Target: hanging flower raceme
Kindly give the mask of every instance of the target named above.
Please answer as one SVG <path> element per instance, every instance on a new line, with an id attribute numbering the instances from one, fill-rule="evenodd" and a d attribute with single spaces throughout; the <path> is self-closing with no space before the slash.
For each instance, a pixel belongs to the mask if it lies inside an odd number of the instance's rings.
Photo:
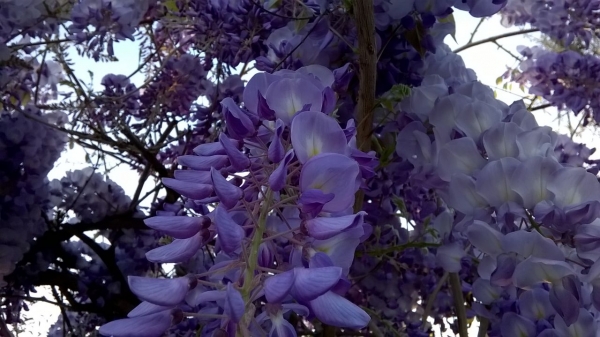
<path id="1" fill-rule="evenodd" d="M 175 171 L 174 178 L 163 178 L 164 185 L 199 204 L 215 207 L 207 216 L 196 217 L 161 215 L 146 220 L 147 225 L 174 238 L 173 242 L 146 253 L 149 260 L 157 262 L 182 262 L 188 260 L 214 238 L 217 257 L 214 266 L 202 274 L 173 279 L 130 278 L 131 291 L 155 308 L 103 326 L 100 333 L 117 336 L 147 336 L 149 329 L 135 333 L 129 328 L 141 321 L 153 322 L 153 329 L 164 331 L 186 316 L 206 322 L 201 335 L 208 335 L 219 328 L 233 334 L 239 330 L 251 337 L 263 329 L 294 335 L 285 317 L 290 310 L 308 318 L 316 317 L 324 323 L 340 327 L 359 329 L 367 325 L 371 317 L 344 297 L 350 286 L 347 275 L 353 260 L 353 251 L 370 233 L 370 226 L 364 222 L 365 212 L 354 212 L 354 196 L 374 167 L 376 160 L 372 153 L 364 153 L 356 149 L 353 130 L 344 130 L 330 113 L 335 109 L 334 74 L 322 66 L 309 66 L 294 72 L 285 70 L 271 74 L 257 74 L 249 82 L 244 92 L 244 107 L 240 107 L 229 97 L 221 102 L 226 129 L 215 142 L 200 145 L 194 149 L 195 155 L 180 156 L 177 162 L 189 169 Z"/>
<path id="2" fill-rule="evenodd" d="M 419 178 L 433 186 L 450 213 L 449 223 L 440 227 L 441 214 L 437 212 L 432 226 L 439 235 L 429 239 L 440 244 L 436 251 L 436 263 L 449 273 L 459 273 L 464 267 L 464 259 L 467 255 L 478 257 L 477 277 L 470 282 L 476 302 L 471 305 L 476 314 L 490 320 L 489 334 L 496 336 L 554 336 L 595 335 L 598 323 L 594 316 L 598 307 L 598 271 L 599 233 L 596 219 L 600 216 L 600 184 L 596 176 L 582 167 L 567 165 L 562 155 L 564 141 L 558 142 L 559 136 L 548 127 L 540 127 L 521 101 L 508 106 L 496 100 L 491 90 L 478 82 L 454 76 L 465 71 L 427 73 L 421 87 L 411 90 L 411 94 L 401 105 L 405 118 L 411 120 L 397 133 L 396 154 L 413 166 L 410 179 Z"/>

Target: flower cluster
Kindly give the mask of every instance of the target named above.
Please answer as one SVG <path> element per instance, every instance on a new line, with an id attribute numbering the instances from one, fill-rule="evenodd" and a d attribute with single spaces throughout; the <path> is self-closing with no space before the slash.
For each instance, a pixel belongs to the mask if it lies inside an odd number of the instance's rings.
<path id="1" fill-rule="evenodd" d="M 66 141 L 64 134 L 42 123 L 58 123 L 64 116 L 60 114 L 43 114 L 33 106 L 28 106 L 24 112 L 0 110 L 0 187 L 0 230 L 2 234 L 0 241 L 0 286 L 3 282 L 3 277 L 11 273 L 17 263 L 28 249 L 32 239 L 43 232 L 46 228 L 45 216 L 52 206 L 49 197 L 49 188 L 46 176 L 60 155 Z"/>
<path id="2" fill-rule="evenodd" d="M 463 269 L 464 258 L 477 258 L 477 278 L 471 283 L 474 300 L 473 311 L 490 322 L 489 336 L 543 335 L 548 336 L 569 336 L 576 331 L 597 332 L 597 306 L 593 291 L 597 276 L 595 234 L 597 219 L 600 215 L 600 184 L 595 176 L 581 167 L 560 164 L 560 151 L 556 150 L 559 136 L 547 127 L 540 127 L 521 101 L 508 106 L 494 99 L 492 90 L 475 81 L 462 81 L 430 73 L 424 77 L 423 85 L 412 90 L 410 95 L 402 104 L 403 113 L 413 121 L 401 129 L 397 137 L 396 152 L 413 166 L 410 177 L 429 183 L 454 215 L 449 223 L 436 229 L 435 241 L 441 244 L 436 250 L 436 262 L 451 274 Z"/>
<path id="3" fill-rule="evenodd" d="M 591 121 L 600 121 L 600 101 L 599 96 L 600 90 L 597 86 L 597 75 L 600 68 L 600 59 L 593 55 L 587 55 L 572 51 L 555 52 L 539 47 L 522 47 L 520 51 L 525 58 L 520 64 L 518 69 L 511 74 L 512 80 L 521 84 L 528 84 L 530 93 L 542 97 L 556 107 L 573 111 L 577 115 L 582 113 L 586 125 Z"/>
<path id="4" fill-rule="evenodd" d="M 230 97 L 221 102 L 227 133 L 221 134 L 218 142 L 202 144 L 194 149 L 195 155 L 180 156 L 177 161 L 190 169 L 175 171 L 175 179 L 163 178 L 164 185 L 201 204 L 218 203 L 209 215 L 198 217 L 174 216 L 156 216 L 145 221 L 148 226 L 173 237 L 175 241 L 146 253 L 150 260 L 163 263 L 182 262 L 191 258 L 211 239 L 216 239 L 216 263 L 208 272 L 172 279 L 129 277 L 131 290 L 144 302 L 129 314 L 130 318 L 105 324 L 100 330 L 102 334 L 118 336 L 131 334 L 133 326 L 137 335 L 159 335 L 187 315 L 206 322 L 201 333 L 208 334 L 218 329 L 232 332 L 240 328 L 258 333 L 266 329 L 279 334 L 295 333 L 295 328 L 283 318 L 290 310 L 307 317 L 317 317 L 321 322 L 340 327 L 361 328 L 367 325 L 370 316 L 343 297 L 349 286 L 347 275 L 353 260 L 352 250 L 370 234 L 369 226 L 364 223 L 364 212 L 353 212 L 354 195 L 377 163 L 373 157 L 356 149 L 353 123 L 344 130 L 330 114 L 335 109 L 334 74 L 325 67 L 310 66 L 294 71 L 283 70 L 273 74 L 261 73 L 254 76 L 247 85 L 243 94 L 244 108 L 240 108 Z"/>
<path id="5" fill-rule="evenodd" d="M 600 23 L 600 2 L 596 0 L 564 0 L 560 1 L 544 0 L 508 0 L 506 5 L 501 12 L 503 25 L 509 27 L 514 25 L 519 26 L 523 26 L 528 24 L 539 29 L 542 33 L 566 46 L 570 45 L 577 40 L 582 41 L 588 46 L 593 38 L 599 38 L 597 28 Z"/>

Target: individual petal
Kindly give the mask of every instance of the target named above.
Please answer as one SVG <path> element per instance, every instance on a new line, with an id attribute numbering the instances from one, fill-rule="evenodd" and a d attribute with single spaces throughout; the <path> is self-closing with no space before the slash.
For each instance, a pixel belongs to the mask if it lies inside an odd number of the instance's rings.
<path id="1" fill-rule="evenodd" d="M 203 245 L 203 241 L 200 232 L 189 239 L 174 240 L 169 244 L 150 250 L 145 254 L 147 259 L 152 262 L 159 263 L 177 263 L 186 262 L 194 256 Z"/>
<path id="2" fill-rule="evenodd" d="M 362 225 L 366 212 L 361 211 L 355 214 L 337 217 L 319 217 L 312 219 L 306 220 L 306 226 L 309 235 L 317 239 L 322 240 L 328 239 L 350 228 Z"/>
<path id="3" fill-rule="evenodd" d="M 557 281 L 568 275 L 571 275 L 575 273 L 572 267 L 567 263 L 563 261 L 559 261 L 534 257 L 529 257 L 516 266 L 513 277 L 515 286 L 525 289 L 531 288 L 531 287 L 540 283 L 552 283 Z"/>
<path id="4" fill-rule="evenodd" d="M 245 108 L 252 113 L 259 114 L 258 110 L 259 98 L 260 94 L 263 98 L 270 84 L 280 79 L 280 77 L 265 72 L 261 72 L 256 74 L 249 80 L 244 89 L 243 94 L 243 100 Z"/>
<path id="5" fill-rule="evenodd" d="M 496 268 L 490 276 L 490 280 L 491 284 L 499 286 L 510 286 L 513 282 L 513 277 L 516 266 L 518 261 L 515 254 L 504 253 L 497 256 L 496 261 Z"/>
<path id="6" fill-rule="evenodd" d="M 369 315 L 360 308 L 351 302 L 341 296 L 330 291 L 318 297 L 310 302 L 310 306 L 312 311 L 319 320 L 324 323 L 332 326 L 349 328 L 354 329 L 361 329 L 367 326 L 370 320 Z"/>
<path id="7" fill-rule="evenodd" d="M 226 288 L 226 292 L 224 308 L 224 312 L 233 322 L 238 323 L 241 319 L 244 314 L 245 308 L 245 303 L 239 291 L 233 287 L 232 283 L 228 283 Z"/>
<path id="8" fill-rule="evenodd" d="M 500 122 L 503 113 L 497 108 L 481 101 L 473 101 L 464 106 L 456 120 L 456 127 L 468 137 L 476 141 L 478 141 L 482 133 L 486 131 Z"/>
<path id="9" fill-rule="evenodd" d="M 446 181 L 450 181 L 453 175 L 461 173 L 467 175 L 471 175 L 486 165 L 487 161 L 480 155 L 476 145 L 472 139 L 465 137 L 453 140 L 447 143 L 441 148 L 438 156 L 440 164 L 437 171 L 440 177 L 441 178 Z"/>
<path id="10" fill-rule="evenodd" d="M 281 141 L 281 137 L 285 126 L 279 118 L 276 122 L 276 126 L 274 132 L 271 142 L 268 148 L 267 155 L 270 160 L 275 163 L 279 163 L 283 158 L 285 154 L 285 150 Z"/>
<path id="11" fill-rule="evenodd" d="M 264 288 L 266 300 L 270 303 L 279 303 L 283 301 L 289 292 L 294 283 L 294 269 L 286 272 L 268 277 L 264 282 Z"/>
<path id="12" fill-rule="evenodd" d="M 519 149 L 519 159 L 523 160 L 535 156 L 549 157 L 553 154 L 557 139 L 557 134 L 553 132 L 550 127 L 540 127 L 521 133 L 517 138 L 517 145 Z"/>
<path id="13" fill-rule="evenodd" d="M 549 300 L 553 308 L 560 317 L 562 317 L 567 326 L 569 326 L 578 320 L 578 310 L 581 305 L 580 301 L 581 293 L 580 286 L 576 285 L 572 282 L 575 276 L 563 278 L 563 282 L 556 282 L 551 288 L 549 294 Z M 579 280 L 574 280 L 575 282 L 579 283 Z"/>
<path id="14" fill-rule="evenodd" d="M 483 136 L 483 143 L 489 160 L 492 161 L 507 157 L 517 157 L 519 154 L 519 150 L 516 141 L 517 136 L 524 131 L 516 124 L 511 122 L 509 123 L 500 123 L 485 132 Z"/>
<path id="15" fill-rule="evenodd" d="M 489 206 L 487 202 L 476 190 L 476 182 L 472 177 L 462 174 L 456 174 L 449 183 L 448 193 L 449 197 L 445 200 L 449 207 L 451 207 L 460 212 L 466 215 L 470 215 L 474 214 L 481 209 Z"/>
<path id="16" fill-rule="evenodd" d="M 294 158 L 294 152 L 291 148 L 286 154 L 275 170 L 271 174 L 269 178 L 269 184 L 273 191 L 279 191 L 285 187 L 288 170 L 287 168 L 289 164 Z"/>
<path id="17" fill-rule="evenodd" d="M 147 302 L 144 301 L 137 306 L 131 311 L 128 313 L 127 317 L 131 318 L 141 316 L 145 316 L 159 312 L 172 309 L 172 307 L 170 306 L 161 306 L 157 305 Z"/>
<path id="18" fill-rule="evenodd" d="M 450 139 L 450 133 L 455 127 L 456 119 L 464 106 L 473 101 L 473 99 L 464 95 L 456 93 L 454 93 L 447 96 L 439 98 L 430 114 L 429 121 L 438 131 L 442 135 L 446 136 Z"/>
<path id="19" fill-rule="evenodd" d="M 534 323 L 530 320 L 522 316 L 512 312 L 508 312 L 502 316 L 502 320 L 500 324 L 501 333 L 503 337 L 536 337 L 536 327 Z"/>
<path id="20" fill-rule="evenodd" d="M 502 288 L 492 285 L 489 280 L 478 279 L 473 283 L 472 288 L 473 295 L 475 299 L 486 305 L 492 304 L 495 300 L 499 299 L 502 293 Z"/>
<path id="21" fill-rule="evenodd" d="M 161 337 L 170 327 L 173 321 L 172 310 L 165 310 L 153 314 L 131 318 L 122 319 L 110 322 L 101 326 L 99 332 L 101 335 L 115 337 Z"/>
<path id="22" fill-rule="evenodd" d="M 576 228 L 575 236 L 574 234 L 573 239 L 574 244 L 577 249 L 577 252 L 580 257 L 594 261 L 600 260 L 600 219 L 588 224 L 581 225 Z"/>
<path id="23" fill-rule="evenodd" d="M 213 187 L 209 185 L 177 180 L 170 178 L 162 178 L 162 183 L 167 187 L 186 197 L 197 200 L 201 200 L 207 198 L 211 196 L 213 192 Z"/>
<path id="24" fill-rule="evenodd" d="M 315 240 L 312 244 L 313 248 L 319 252 L 312 257 L 314 258 L 322 254 L 328 257 L 329 261 L 334 265 L 342 268 L 343 275 L 347 275 L 354 260 L 354 254 L 348 254 L 349 251 L 354 251 L 359 244 L 364 233 L 362 226 L 353 228 L 326 240 Z"/>
<path id="25" fill-rule="evenodd" d="M 576 167 L 565 167 L 557 171 L 548 185 L 548 190 L 554 193 L 555 197 L 553 201 L 558 207 L 562 207 L 578 205 L 594 200 L 600 200 L 600 185 L 596 176 L 588 172 L 584 168 Z"/>
<path id="26" fill-rule="evenodd" d="M 286 320 L 282 317 L 273 318 L 271 319 L 272 323 L 272 327 L 269 333 L 269 337 L 297 337 L 296 329 Z"/>
<path id="27" fill-rule="evenodd" d="M 205 156 L 224 155 L 227 153 L 226 152 L 222 145 L 218 142 L 212 142 L 210 143 L 204 143 L 199 145 L 192 150 L 197 156 Z"/>
<path id="28" fill-rule="evenodd" d="M 242 227 L 237 224 L 225 208 L 219 204 L 214 212 L 214 221 L 218 237 L 217 237 L 221 247 L 225 253 L 229 254 L 235 251 L 241 247 L 241 242 L 245 236 L 245 232 Z"/>
<path id="29" fill-rule="evenodd" d="M 221 105 L 225 122 L 229 136 L 235 139 L 240 140 L 246 137 L 250 136 L 256 132 L 256 129 L 251 119 L 237 104 L 231 97 L 227 97 L 221 101 Z"/>
<path id="30" fill-rule="evenodd" d="M 198 217 L 182 216 L 155 216 L 144 220 L 144 223 L 151 228 L 162 232 L 177 239 L 186 239 L 191 237 L 198 233 L 202 228 L 202 218 Z"/>
<path id="31" fill-rule="evenodd" d="M 506 234 L 502 239 L 502 247 L 505 252 L 514 252 L 523 257 L 527 257 L 531 256 L 561 261 L 564 260 L 564 254 L 560 248 L 550 239 L 542 236 L 539 232 L 535 231 L 528 232 L 528 231 L 521 230 Z"/>
<path id="32" fill-rule="evenodd" d="M 309 81 L 302 78 L 285 78 L 270 85 L 267 90 L 265 96 L 268 106 L 275 112 L 275 116 L 283 121 L 286 125 L 290 125 L 293 117 L 307 106 L 316 110 L 321 109 L 323 101 L 322 91 Z"/>
<path id="33" fill-rule="evenodd" d="M 439 265 L 446 271 L 451 273 L 455 273 L 461 271 L 461 262 L 462 258 L 466 256 L 466 254 L 463 248 L 460 244 L 456 242 L 452 242 L 443 245 L 437 248 L 436 256 L 436 260 Z"/>
<path id="34" fill-rule="evenodd" d="M 177 157 L 177 161 L 180 165 L 188 167 L 195 170 L 206 171 L 210 170 L 212 167 L 219 170 L 229 165 L 229 157 L 226 155 L 199 156 L 194 155 L 185 155 Z"/>
<path id="35" fill-rule="evenodd" d="M 331 193 L 326 194 L 322 191 L 317 189 L 308 189 L 310 190 L 303 191 L 298 201 L 302 212 L 311 215 L 311 217 L 316 217 L 322 210 L 324 205 L 332 200 L 335 196 L 335 194 Z"/>
<path id="36" fill-rule="evenodd" d="M 416 121 L 408 124 L 399 132 L 396 138 L 396 153 L 402 158 L 408 161 L 416 167 L 420 167 L 426 164 L 431 164 L 435 162 L 434 149 L 430 140 L 422 123 Z"/>
<path id="37" fill-rule="evenodd" d="M 503 234 L 493 228 L 488 224 L 482 221 L 476 220 L 466 229 L 466 234 L 469 241 L 472 245 L 482 252 L 494 256 L 498 255 L 503 252 L 502 243 Z"/>
<path id="38" fill-rule="evenodd" d="M 324 66 L 316 64 L 304 66 L 296 70 L 298 72 L 304 74 L 309 74 L 314 76 L 321 82 L 323 86 L 328 87 L 332 87 L 335 80 L 334 72 L 333 72 L 328 68 Z"/>
<path id="39" fill-rule="evenodd" d="M 345 154 L 347 149 L 347 141 L 343 130 L 335 119 L 321 112 L 311 111 L 306 111 L 297 115 L 292 122 L 291 127 L 291 142 L 299 162 L 304 163 L 309 159 L 321 153 L 334 153 Z"/>
<path id="40" fill-rule="evenodd" d="M 338 283 L 342 274 L 342 268 L 334 266 L 330 267 L 310 268 L 294 268 L 294 283 L 291 289 L 291 293 L 294 298 L 301 302 L 310 301 L 327 292 Z"/>
<path id="41" fill-rule="evenodd" d="M 579 308 L 579 314 L 576 322 L 572 325 L 568 326 L 563 319 L 559 315 L 555 316 L 554 321 L 554 325 L 557 332 L 560 337 L 565 336 L 572 337 L 570 336 L 585 337 L 596 337 L 598 329 L 598 323 L 594 318 L 589 311 L 583 308 Z"/>
<path id="42" fill-rule="evenodd" d="M 216 194 L 219 199 L 221 205 L 225 206 L 226 210 L 227 209 L 233 208 L 243 196 L 243 192 L 241 188 L 232 184 L 218 171 L 213 168 L 211 171 L 211 178 L 215 194 Z"/>
<path id="43" fill-rule="evenodd" d="M 423 78 L 421 86 L 411 88 L 410 95 L 404 99 L 402 101 L 400 105 L 403 111 L 416 115 L 422 121 L 426 121 L 434 106 L 436 100 L 440 97 L 448 94 L 448 87 L 442 77 L 438 75 L 428 75 Z"/>
<path id="44" fill-rule="evenodd" d="M 477 18 L 481 18 L 491 16 L 495 14 L 501 10 L 508 3 L 507 0 L 467 0 L 456 4 L 456 7 L 462 10 L 468 10 L 470 15 Z"/>
<path id="45" fill-rule="evenodd" d="M 323 206 L 323 211 L 334 213 L 344 211 L 353 205 L 354 201 L 354 195 L 360 186 L 357 180 L 359 173 L 359 167 L 357 162 L 348 157 L 340 154 L 328 153 L 324 153 L 316 156 L 307 161 L 301 169 L 299 185 L 302 192 L 311 189 L 320 189 L 324 194 L 333 193 L 335 197 Z"/>
<path id="46" fill-rule="evenodd" d="M 185 170 L 174 170 L 174 178 L 177 180 L 188 182 L 203 184 L 208 185 L 212 184 L 210 173 L 209 171 Z"/>
<path id="47" fill-rule="evenodd" d="M 241 171 L 249 167 L 250 165 L 250 160 L 248 156 L 239 151 L 234 142 L 222 132 L 219 136 L 219 141 L 222 145 L 225 150 L 231 164 L 234 169 Z"/>
<path id="48" fill-rule="evenodd" d="M 508 202 L 512 201 L 521 204 L 520 196 L 510 188 L 510 179 L 513 173 L 520 163 L 517 159 L 508 157 L 488 163 L 476 176 L 476 187 L 479 194 L 492 206 L 499 207 Z"/>
<path id="49" fill-rule="evenodd" d="M 548 318 L 550 316 L 555 313 L 555 312 L 550 301 L 549 292 L 541 288 L 535 288 L 533 289 L 522 293 L 519 297 L 519 307 L 521 315 L 535 321 Z"/>
<path id="50" fill-rule="evenodd" d="M 187 277 L 182 277 L 171 279 L 162 279 L 134 276 L 129 276 L 127 281 L 132 292 L 142 300 L 155 304 L 165 306 L 174 306 L 180 304 L 184 299 L 191 287 L 192 280 Z"/>
<path id="51" fill-rule="evenodd" d="M 510 188 L 518 194 L 522 199 L 524 208 L 533 209 L 535 205 L 544 200 L 551 200 L 555 195 L 548 190 L 547 186 L 557 172 L 562 166 L 554 159 L 546 157 L 534 156 L 520 163 L 513 173 L 510 180 Z"/>

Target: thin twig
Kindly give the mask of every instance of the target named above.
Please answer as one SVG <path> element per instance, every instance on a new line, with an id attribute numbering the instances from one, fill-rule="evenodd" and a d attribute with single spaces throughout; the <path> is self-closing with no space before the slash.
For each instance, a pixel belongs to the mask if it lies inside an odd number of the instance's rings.
<path id="1" fill-rule="evenodd" d="M 483 44 L 499 40 L 500 39 L 531 33 L 540 31 L 538 30 L 540 29 L 533 28 L 529 29 L 513 32 L 506 33 L 494 36 L 488 38 L 473 42 L 467 44 L 452 51 L 455 53 L 458 53 L 467 49 Z"/>

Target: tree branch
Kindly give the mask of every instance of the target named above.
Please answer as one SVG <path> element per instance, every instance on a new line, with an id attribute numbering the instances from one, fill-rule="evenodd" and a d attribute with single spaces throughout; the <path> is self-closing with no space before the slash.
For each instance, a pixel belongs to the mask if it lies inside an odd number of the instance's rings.
<path id="1" fill-rule="evenodd" d="M 455 53 L 458 53 L 467 49 L 483 44 L 496 41 L 500 39 L 506 38 L 514 36 L 522 35 L 539 31 L 539 29 L 533 28 L 529 29 L 513 32 L 506 33 L 494 36 L 488 38 L 473 42 L 467 44 L 452 51 Z"/>

